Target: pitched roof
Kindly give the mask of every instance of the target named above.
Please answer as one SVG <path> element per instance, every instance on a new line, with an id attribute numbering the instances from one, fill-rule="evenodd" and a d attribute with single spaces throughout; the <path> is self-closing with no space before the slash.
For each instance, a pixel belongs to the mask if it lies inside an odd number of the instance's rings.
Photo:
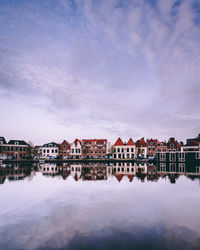
<path id="1" fill-rule="evenodd" d="M 5 144 L 6 144 L 6 141 L 4 137 L 0 137 L 0 141 L 4 142 L 2 143 Z"/>
<path id="2" fill-rule="evenodd" d="M 190 142 L 189 140 L 185 146 L 198 146 L 200 142 L 199 142 L 195 140 L 190 140 Z"/>
<path id="3" fill-rule="evenodd" d="M 115 176 L 119 182 L 121 181 L 124 175 L 125 174 L 116 174 Z"/>
<path id="4" fill-rule="evenodd" d="M 79 142 L 81 145 L 81 141 L 80 140 L 76 138 L 74 142 L 74 144 L 77 144 Z"/>
<path id="5" fill-rule="evenodd" d="M 68 141 L 64 140 L 61 144 L 61 145 L 64 144 L 70 145 Z"/>
<path id="6" fill-rule="evenodd" d="M 146 147 L 146 144 L 144 138 L 141 138 L 139 142 L 138 141 L 138 146 Z"/>
<path id="7" fill-rule="evenodd" d="M 52 143 L 47 143 L 42 146 L 45 147 L 51 147 L 51 145 L 54 147 L 58 147 L 60 145 L 54 142 L 50 142 Z"/>
<path id="8" fill-rule="evenodd" d="M 120 137 L 119 137 L 115 143 L 114 146 L 123 146 L 124 144 Z"/>
<path id="9" fill-rule="evenodd" d="M 134 177 L 134 175 L 128 175 L 128 177 L 130 181 L 131 183 Z"/>
<path id="10" fill-rule="evenodd" d="M 7 143 L 11 145 L 15 145 L 15 143 L 18 143 L 18 145 L 29 145 L 23 140 L 11 140 Z"/>
<path id="11" fill-rule="evenodd" d="M 160 142 L 156 145 L 159 146 L 167 146 L 167 143 L 165 142 Z"/>
<path id="12" fill-rule="evenodd" d="M 126 145 L 130 146 L 134 146 L 135 144 L 132 139 L 133 138 L 130 138 Z"/>
<path id="13" fill-rule="evenodd" d="M 146 141 L 149 146 L 150 141 L 151 143 L 152 141 L 154 145 L 157 145 L 158 144 L 158 140 L 156 139 L 154 139 L 150 138 L 152 139 L 147 139 Z"/>

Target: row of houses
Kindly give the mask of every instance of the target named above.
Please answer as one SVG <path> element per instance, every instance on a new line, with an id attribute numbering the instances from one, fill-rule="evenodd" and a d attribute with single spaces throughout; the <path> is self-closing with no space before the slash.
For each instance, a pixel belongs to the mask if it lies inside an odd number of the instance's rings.
<path id="1" fill-rule="evenodd" d="M 158 139 L 146 139 L 142 138 L 134 142 L 131 137 L 126 143 L 120 137 L 112 146 L 107 139 L 75 139 L 71 144 L 66 140 L 59 144 L 54 142 L 47 143 L 41 146 L 37 146 L 33 147 L 28 143 L 22 140 L 11 140 L 7 142 L 4 137 L 0 137 L 0 157 L 11 158 L 25 158 L 32 157 L 57 158 L 72 158 L 76 159 L 89 158 L 104 158 L 111 157 L 114 159 L 122 159 L 151 158 L 155 158 L 157 154 L 164 155 L 163 153 L 181 152 L 184 153 L 197 151 L 198 153 L 200 150 L 200 134 L 195 138 L 187 139 L 185 144 L 182 142 L 178 142 L 175 138 L 171 138 L 167 141 L 158 141 Z"/>

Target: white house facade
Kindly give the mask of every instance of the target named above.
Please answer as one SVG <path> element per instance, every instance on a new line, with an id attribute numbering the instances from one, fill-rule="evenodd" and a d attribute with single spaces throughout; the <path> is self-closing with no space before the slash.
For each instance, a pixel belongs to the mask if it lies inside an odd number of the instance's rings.
<path id="1" fill-rule="evenodd" d="M 45 144 L 41 147 L 40 148 L 40 152 L 42 157 L 47 158 L 47 157 L 56 158 L 59 154 L 59 144 L 55 143 L 56 142 L 52 142 L 50 143 Z"/>
<path id="2" fill-rule="evenodd" d="M 118 138 L 118 139 L 113 146 L 113 158 L 116 159 L 135 159 L 136 155 L 136 149 L 135 144 L 131 138 L 129 140 L 127 143 L 122 143 L 124 142 L 120 139 L 122 138 Z"/>
<path id="3" fill-rule="evenodd" d="M 82 152 L 81 141 L 78 139 L 76 139 L 72 144 L 71 142 L 70 154 L 72 158 L 79 159 L 82 157 Z"/>

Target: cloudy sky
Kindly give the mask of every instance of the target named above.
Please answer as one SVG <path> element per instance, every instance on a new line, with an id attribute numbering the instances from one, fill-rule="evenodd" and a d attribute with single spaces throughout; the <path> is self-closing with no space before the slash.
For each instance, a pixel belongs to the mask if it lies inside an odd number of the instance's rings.
<path id="1" fill-rule="evenodd" d="M 112 142 L 120 135 L 125 141 L 130 136 L 135 140 L 141 137 L 156 137 L 160 139 L 167 139 L 171 136 L 175 136 L 178 140 L 183 140 L 188 137 L 193 137 L 200 133 L 200 2 L 191 0 L 94 0 L 31 0 L 0 0 L 0 129 L 0 135 L 10 138 L 30 140 L 36 144 L 54 141 L 59 142 L 63 139 L 72 140 L 76 138 L 107 138 Z"/>

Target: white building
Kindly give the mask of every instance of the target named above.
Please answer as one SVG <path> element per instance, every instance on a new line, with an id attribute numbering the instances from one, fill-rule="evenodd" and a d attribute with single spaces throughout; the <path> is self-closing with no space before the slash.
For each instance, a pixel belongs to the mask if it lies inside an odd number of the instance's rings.
<path id="1" fill-rule="evenodd" d="M 72 144 L 71 142 L 70 154 L 73 158 L 78 159 L 80 159 L 82 156 L 82 152 L 81 141 L 78 139 L 76 139 Z"/>
<path id="2" fill-rule="evenodd" d="M 78 164 L 74 163 L 76 164 L 72 164 L 70 170 L 71 168 L 71 176 L 77 181 L 81 178 L 82 164 Z"/>
<path id="3" fill-rule="evenodd" d="M 46 158 L 47 157 L 56 158 L 59 154 L 59 144 L 55 143 L 56 142 L 52 142 L 50 143 L 44 144 L 41 148 L 40 146 L 40 150 L 41 156 Z"/>
<path id="4" fill-rule="evenodd" d="M 136 147 L 137 151 L 137 156 L 144 157 L 142 158 L 147 158 L 147 146 L 145 141 L 144 138 L 142 138 L 138 141 L 137 145 L 137 149 Z"/>
<path id="5" fill-rule="evenodd" d="M 113 158 L 116 159 L 135 159 L 136 155 L 136 149 L 135 144 L 131 138 L 129 140 L 127 143 L 122 143 L 124 142 L 120 139 L 122 138 L 118 138 L 118 139 L 113 146 Z"/>

